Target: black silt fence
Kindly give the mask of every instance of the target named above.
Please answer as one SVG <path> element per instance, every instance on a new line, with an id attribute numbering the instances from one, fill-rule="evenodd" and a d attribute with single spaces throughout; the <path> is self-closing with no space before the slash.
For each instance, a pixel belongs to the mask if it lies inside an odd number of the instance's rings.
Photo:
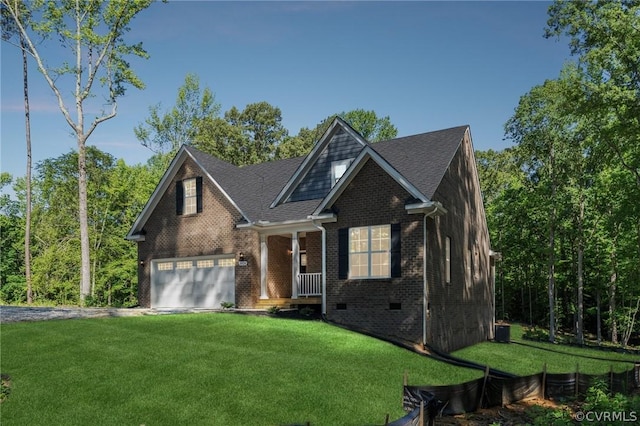
<path id="1" fill-rule="evenodd" d="M 584 396 L 589 388 L 598 380 L 608 383 L 611 393 L 630 394 L 635 389 L 640 389 L 640 364 L 636 364 L 633 368 L 621 373 L 612 372 L 601 375 L 591 375 L 578 372 L 571 373 L 551 374 L 544 372 L 528 376 L 506 378 L 500 377 L 494 377 L 487 374 L 483 378 L 455 385 L 445 386 L 404 386 L 403 408 L 407 411 L 411 411 L 420 406 L 420 401 L 424 401 L 425 395 L 433 407 L 438 407 L 438 414 L 453 415 L 474 412 L 481 408 L 497 406 L 502 406 L 528 398 L 534 397 L 551 399 L 569 397 Z"/>

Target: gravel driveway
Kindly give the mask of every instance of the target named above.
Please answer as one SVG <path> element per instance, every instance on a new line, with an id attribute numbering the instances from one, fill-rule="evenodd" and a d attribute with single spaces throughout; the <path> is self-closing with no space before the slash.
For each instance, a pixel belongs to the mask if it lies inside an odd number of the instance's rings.
<path id="1" fill-rule="evenodd" d="M 88 318 L 111 317 L 134 316 L 148 314 L 152 310 L 141 308 L 90 308 L 68 307 L 64 308 L 60 307 L 37 307 L 15 306 L 0 306 L 0 323 L 7 323 L 27 321 L 37 321 L 57 319 Z"/>

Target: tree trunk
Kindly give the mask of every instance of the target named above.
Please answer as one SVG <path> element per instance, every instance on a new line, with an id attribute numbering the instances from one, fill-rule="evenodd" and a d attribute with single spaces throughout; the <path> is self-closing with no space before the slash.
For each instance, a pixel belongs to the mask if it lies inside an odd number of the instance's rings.
<path id="1" fill-rule="evenodd" d="M 551 188 L 551 195 L 550 199 L 552 204 L 549 221 L 549 240 L 548 271 L 548 293 L 549 315 L 549 341 L 554 344 L 555 340 L 555 230 L 556 210 L 555 206 L 556 200 L 556 189 L 554 173 L 554 155 L 553 144 L 550 151 L 550 166 Z"/>
<path id="2" fill-rule="evenodd" d="M 78 133 L 78 162 L 79 174 L 78 179 L 79 201 L 79 216 L 81 249 L 81 271 L 80 294 L 80 302 L 84 306 L 86 298 L 90 293 L 91 287 L 91 272 L 90 253 L 87 198 L 87 186 L 86 163 L 86 146 L 82 135 Z"/>
<path id="3" fill-rule="evenodd" d="M 30 113 L 28 83 L 28 76 L 27 47 L 23 36 L 21 34 L 20 39 L 20 44 L 22 52 L 23 66 L 23 78 L 24 98 L 25 120 L 26 150 L 27 155 L 26 174 L 25 236 L 24 243 L 25 271 L 25 275 L 27 290 L 27 303 L 31 305 L 33 301 L 32 284 L 31 259 L 31 246 L 30 242 L 31 238 L 32 189 L 31 184 L 32 159 L 30 127 Z"/>
<path id="4" fill-rule="evenodd" d="M 609 317 L 611 322 L 610 331 L 610 337 L 611 343 L 616 344 L 618 343 L 617 332 L 617 324 L 615 315 L 616 311 L 616 300 L 617 274 L 614 268 L 613 274 L 611 274 L 609 286 Z"/>
<path id="5" fill-rule="evenodd" d="M 578 232 L 577 265 L 578 284 L 577 293 L 577 323 L 576 338 L 579 345 L 584 345 L 583 315 L 584 308 L 583 303 L 583 292 L 584 288 L 583 265 L 584 248 L 583 233 L 584 205 L 584 201 L 581 190 L 579 211 Z"/>
<path id="6" fill-rule="evenodd" d="M 598 346 L 600 346 L 602 341 L 601 320 L 601 311 L 600 298 L 601 294 L 599 289 L 596 294 L 597 312 L 597 342 Z"/>
<path id="7" fill-rule="evenodd" d="M 627 320 L 625 325 L 626 325 L 623 335 L 622 344 L 623 347 L 627 347 L 629 341 L 635 324 L 635 319 L 639 309 L 640 309 L 640 297 L 639 297 L 636 304 L 635 308 L 630 310 Z"/>

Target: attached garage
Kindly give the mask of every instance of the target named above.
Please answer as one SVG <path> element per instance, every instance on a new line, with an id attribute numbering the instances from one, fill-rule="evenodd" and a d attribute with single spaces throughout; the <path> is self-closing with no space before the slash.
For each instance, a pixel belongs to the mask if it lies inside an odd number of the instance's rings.
<path id="1" fill-rule="evenodd" d="M 228 302 L 235 303 L 235 257 L 223 256 L 207 256 L 188 258 L 162 259 L 152 260 L 151 286 L 151 308 L 220 308 L 222 302 Z"/>

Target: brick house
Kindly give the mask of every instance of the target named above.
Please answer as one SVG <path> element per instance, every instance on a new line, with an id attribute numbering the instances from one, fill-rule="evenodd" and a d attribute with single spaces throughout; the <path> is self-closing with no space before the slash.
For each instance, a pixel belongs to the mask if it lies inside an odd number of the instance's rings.
<path id="1" fill-rule="evenodd" d="M 328 320 L 387 337 L 428 344 L 449 352 L 493 337 L 494 287 L 492 256 L 469 127 L 463 126 L 371 144 L 338 117 L 307 156 L 241 167 L 237 167 L 185 145 L 179 151 L 126 237 L 139 245 L 138 297 L 141 306 L 159 308 L 191 307 L 218 308 L 223 301 L 242 309 L 263 309 L 270 306 L 318 305 Z"/>

